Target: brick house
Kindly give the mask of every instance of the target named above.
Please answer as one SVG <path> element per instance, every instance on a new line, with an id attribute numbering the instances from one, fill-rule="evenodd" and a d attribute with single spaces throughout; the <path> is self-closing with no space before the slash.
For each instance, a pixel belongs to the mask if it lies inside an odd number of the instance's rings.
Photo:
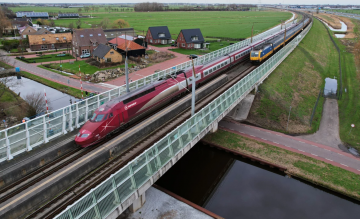
<path id="1" fill-rule="evenodd" d="M 103 31 L 100 27 L 96 29 L 75 29 L 73 32 L 72 44 L 73 48 L 73 52 L 76 56 L 80 56 L 82 54 L 89 53 L 92 55 L 94 50 L 96 49 L 98 45 L 107 43 L 107 40 Z"/>
<path id="2" fill-rule="evenodd" d="M 205 41 L 201 32 L 200 29 L 196 28 L 198 29 L 185 29 L 181 30 L 176 40 L 177 45 L 179 48 L 190 49 L 200 49 L 205 47 L 204 42 L 205 44 Z"/>
<path id="3" fill-rule="evenodd" d="M 121 54 L 116 51 L 111 47 L 103 44 L 99 44 L 97 48 L 94 50 L 93 54 L 93 58 L 97 60 L 98 62 L 103 63 L 118 63 L 122 62 L 123 58 Z"/>
<path id="4" fill-rule="evenodd" d="M 26 38 L 28 34 L 29 35 L 30 35 L 37 32 L 37 30 L 31 26 L 27 25 L 26 27 L 22 28 L 19 29 L 19 32 L 22 38 Z"/>
<path id="5" fill-rule="evenodd" d="M 147 39 L 145 40 L 147 43 L 154 44 L 169 44 L 172 42 L 171 35 L 167 26 L 159 26 L 155 27 L 149 27 L 147 33 L 145 37 Z"/>
<path id="6" fill-rule="evenodd" d="M 61 33 L 57 34 L 50 34 L 34 35 L 30 35 L 28 36 L 30 49 L 33 51 L 43 50 L 54 49 L 64 49 L 68 48 L 71 49 L 72 36 L 71 33 Z"/>

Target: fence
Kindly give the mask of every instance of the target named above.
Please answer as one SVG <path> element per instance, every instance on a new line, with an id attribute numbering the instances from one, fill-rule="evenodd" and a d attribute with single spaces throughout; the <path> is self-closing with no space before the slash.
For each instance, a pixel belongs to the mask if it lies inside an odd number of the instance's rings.
<path id="1" fill-rule="evenodd" d="M 333 38 L 329 30 L 329 29 L 320 19 L 316 18 L 317 19 L 323 24 L 327 31 L 330 38 L 338 53 L 339 58 L 338 63 L 339 61 L 339 74 L 340 78 L 339 83 L 339 89 L 336 95 L 337 95 L 337 99 L 341 99 L 342 95 L 342 75 L 341 58 L 341 53 L 339 48 Z"/>
<path id="2" fill-rule="evenodd" d="M 87 121 L 99 106 L 113 98 L 126 94 L 126 86 L 124 85 L 105 92 L 85 100 L 63 108 L 15 126 L 0 131 L 0 162 L 13 159 L 14 156 L 27 151 L 31 151 L 33 147 L 36 147 L 70 131 L 74 131 L 74 128 L 78 128 Z M 129 85 L 130 91 L 159 80 L 167 75 L 176 73 L 177 71 L 192 67 L 191 61 L 186 62 L 145 77 L 130 83 Z M 251 39 L 247 39 L 245 40 L 199 57 L 193 61 L 195 65 L 199 65 L 204 64 L 224 55 L 240 49 L 251 44 Z M 278 26 L 253 37 L 253 43 L 271 35 L 280 33 L 281 28 Z M 288 27 L 294 24 L 290 23 L 289 22 Z"/>
<path id="3" fill-rule="evenodd" d="M 139 197 L 142 193 L 139 194 L 138 190 L 144 191 L 156 181 L 155 177 L 164 174 L 172 162 L 172 158 L 176 160 L 186 153 L 185 149 L 191 147 L 205 135 L 214 124 L 216 124 L 252 90 L 256 86 L 268 77 L 268 76 L 295 48 L 299 42 L 307 33 L 312 26 L 312 22 L 303 32 L 286 46 L 256 69 L 249 74 L 187 120 L 182 124 L 129 163 L 73 204 L 60 214 L 54 218 L 59 219 L 96 218 L 105 218 L 111 214 L 115 209 L 120 209 L 119 214 L 131 204 L 131 197 Z"/>

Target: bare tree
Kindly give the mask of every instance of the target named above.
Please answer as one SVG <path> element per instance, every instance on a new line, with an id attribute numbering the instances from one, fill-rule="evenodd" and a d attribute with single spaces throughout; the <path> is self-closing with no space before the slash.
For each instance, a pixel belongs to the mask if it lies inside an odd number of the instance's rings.
<path id="1" fill-rule="evenodd" d="M 30 106 L 28 110 L 29 115 L 36 115 L 44 113 L 48 112 L 47 111 L 46 106 L 45 97 L 43 92 L 34 92 L 27 94 L 24 99 L 29 105 Z M 50 101 L 48 98 L 47 103 L 48 101 L 48 105 L 50 105 Z"/>
<path id="2" fill-rule="evenodd" d="M 101 28 L 102 26 L 102 29 L 106 29 L 109 25 L 110 24 L 110 20 L 106 17 L 103 19 L 102 20 L 100 23 Z"/>
<path id="3" fill-rule="evenodd" d="M 72 21 L 70 24 L 69 22 L 68 28 L 73 29 L 74 29 L 74 23 Z"/>
<path id="4" fill-rule="evenodd" d="M 76 22 L 77 29 L 80 29 L 81 27 L 81 23 L 82 23 L 80 19 L 79 18 Z"/>

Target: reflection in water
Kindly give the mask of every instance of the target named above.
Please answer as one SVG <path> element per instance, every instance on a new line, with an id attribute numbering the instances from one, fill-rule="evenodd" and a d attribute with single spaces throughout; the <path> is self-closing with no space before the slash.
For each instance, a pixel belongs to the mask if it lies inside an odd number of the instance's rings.
<path id="1" fill-rule="evenodd" d="M 327 96 L 332 95 L 336 95 L 337 89 L 337 81 L 336 79 L 326 78 L 325 77 L 325 82 L 324 95 Z"/>
<path id="2" fill-rule="evenodd" d="M 43 93 L 45 88 L 48 100 L 50 100 L 50 107 L 53 111 L 64 107 L 69 105 L 70 103 L 69 101 L 71 97 L 73 104 L 75 100 L 75 98 L 74 97 L 42 84 L 27 78 L 21 77 L 21 79 L 16 79 L 16 77 L 8 77 L 13 79 L 11 83 L 10 88 L 12 90 L 17 94 L 20 92 L 20 96 L 24 99 L 26 95 L 34 92 L 41 92 Z M 17 84 L 20 83 L 20 85 L 14 85 Z"/>
<path id="3" fill-rule="evenodd" d="M 326 23 L 324 22 L 329 28 L 331 30 L 336 32 L 337 31 L 347 31 L 347 26 L 344 22 L 340 21 L 341 25 L 341 29 L 335 29 L 330 26 Z"/>
<path id="4" fill-rule="evenodd" d="M 225 218 L 272 218 L 276 219 L 283 218 L 325 218 L 329 219 L 336 218 L 357 218 L 360 213 L 360 207 L 358 204 L 325 191 L 322 189 L 305 183 L 296 179 L 285 177 L 284 174 L 256 163 L 250 162 L 246 159 L 242 160 L 239 156 L 234 156 L 228 153 L 204 145 L 198 144 L 170 169 L 163 177 L 158 180 L 157 184 Z"/>

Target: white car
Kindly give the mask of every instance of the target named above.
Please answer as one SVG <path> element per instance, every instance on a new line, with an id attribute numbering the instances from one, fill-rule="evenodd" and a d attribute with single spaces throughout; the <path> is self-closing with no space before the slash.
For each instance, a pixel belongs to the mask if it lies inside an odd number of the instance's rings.
<path id="1" fill-rule="evenodd" d="M 85 53 L 81 55 L 80 54 L 80 58 L 87 58 L 91 56 L 90 53 Z"/>

